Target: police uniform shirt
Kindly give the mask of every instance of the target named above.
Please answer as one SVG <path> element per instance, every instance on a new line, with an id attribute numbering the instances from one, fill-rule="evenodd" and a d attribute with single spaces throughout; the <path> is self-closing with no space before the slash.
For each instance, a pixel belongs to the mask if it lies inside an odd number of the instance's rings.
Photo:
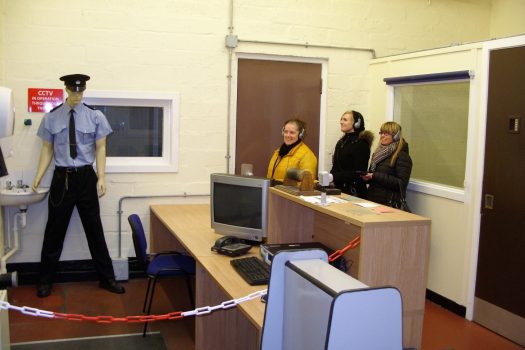
<path id="1" fill-rule="evenodd" d="M 96 154 L 96 141 L 112 133 L 113 131 L 104 114 L 100 111 L 91 108 L 82 103 L 77 104 L 74 109 L 75 111 L 75 122 L 77 149 L 77 156 L 74 160 L 70 157 L 69 144 L 69 134 L 68 129 L 71 107 L 65 103 L 45 114 L 39 127 L 37 134 L 40 138 L 53 144 L 54 150 L 55 166 L 66 167 L 80 167 L 86 165 L 90 165 L 94 163 Z"/>

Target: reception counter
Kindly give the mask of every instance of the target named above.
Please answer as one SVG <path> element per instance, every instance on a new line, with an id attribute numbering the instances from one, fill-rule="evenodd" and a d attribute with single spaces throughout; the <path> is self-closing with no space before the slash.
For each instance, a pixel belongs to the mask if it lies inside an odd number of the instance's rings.
<path id="1" fill-rule="evenodd" d="M 430 219 L 393 209 L 383 213 L 381 209 L 358 206 L 354 197 L 343 203 L 322 206 L 310 203 L 296 196 L 271 188 L 269 194 L 268 243 L 308 242 L 317 241 L 335 250 L 342 248 L 360 234 L 361 245 L 343 254 L 349 265 L 348 273 L 369 286 L 394 286 L 400 290 L 403 301 L 403 347 L 420 348 L 422 331 L 430 235 Z M 210 249 L 216 239 L 221 237 L 210 228 L 210 205 L 151 205 L 150 227 L 152 252 L 170 249 L 185 250 L 197 260 L 196 299 L 197 306 L 212 306 L 228 300 L 243 297 L 267 286 L 249 286 L 233 269 L 229 263 L 230 257 L 215 254 Z M 195 349 L 258 349 L 264 317 L 264 304 L 257 300 L 251 300 L 233 309 L 218 311 L 209 316 L 196 316 Z M 253 247 L 248 255 L 258 255 L 258 247 Z"/>

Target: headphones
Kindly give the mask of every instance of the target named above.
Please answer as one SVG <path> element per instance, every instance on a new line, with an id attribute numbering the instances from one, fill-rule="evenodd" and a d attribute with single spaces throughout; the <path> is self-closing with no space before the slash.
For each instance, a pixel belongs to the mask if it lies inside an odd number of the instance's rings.
<path id="1" fill-rule="evenodd" d="M 305 129 L 303 128 L 302 127 L 298 135 L 298 139 L 301 140 L 304 138 L 305 133 Z M 283 125 L 282 132 L 282 136 L 284 136 L 285 127 Z"/>
<path id="2" fill-rule="evenodd" d="M 362 114 L 356 111 L 352 110 L 344 113 L 346 114 L 351 113 L 354 121 L 353 128 L 354 130 L 359 131 L 363 128 L 364 130 L 364 120 Z"/>
<path id="3" fill-rule="evenodd" d="M 357 130 L 359 130 L 361 128 L 362 122 L 362 117 L 358 114 L 354 112 L 353 111 L 353 115 L 356 120 L 354 122 L 353 128 Z"/>
<path id="4" fill-rule="evenodd" d="M 396 142 L 400 140 L 401 138 L 401 126 L 399 126 L 399 129 L 397 133 L 393 135 L 393 141 Z"/>

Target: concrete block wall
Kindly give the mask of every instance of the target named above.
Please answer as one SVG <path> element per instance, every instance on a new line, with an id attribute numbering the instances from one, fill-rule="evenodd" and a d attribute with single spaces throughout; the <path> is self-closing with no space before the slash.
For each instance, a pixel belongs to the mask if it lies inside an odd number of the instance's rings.
<path id="1" fill-rule="evenodd" d="M 367 82 L 368 64 L 373 51 L 348 49 L 353 48 L 373 49 L 378 57 L 461 42 L 487 39 L 491 27 L 482 25 L 491 20 L 491 0 L 468 0 L 460 1 L 400 0 L 393 2 L 377 0 L 323 1 L 269 0 L 232 1 L 222 0 L 158 0 L 153 2 L 120 0 L 110 1 L 97 0 L 65 1 L 0 0 L 0 83 L 14 90 L 16 98 L 17 115 L 14 138 L 2 142 L 2 147 L 12 147 L 13 156 L 5 160 L 13 177 L 28 177 L 38 163 L 39 141 L 35 134 L 43 114 L 27 112 L 27 89 L 31 87 L 46 88 L 62 88 L 59 77 L 64 74 L 82 72 L 92 76 L 87 89 L 100 90 L 178 92 L 180 97 L 179 168 L 177 173 L 153 174 L 107 174 L 107 193 L 101 200 L 102 217 L 111 254 L 116 257 L 118 253 L 118 202 L 124 196 L 209 193 L 209 173 L 226 171 L 227 119 L 236 117 L 227 115 L 228 87 L 228 51 L 223 44 L 232 20 L 234 33 L 241 41 L 235 50 L 232 76 L 235 84 L 237 53 L 303 59 L 319 59 L 325 64 L 327 81 L 326 103 L 322 111 L 324 168 L 330 168 L 330 153 L 340 135 L 338 120 L 345 109 L 359 109 L 374 127 L 384 119 L 383 115 L 367 115 L 371 103 L 385 103 L 370 100 Z M 38 203 L 28 210 L 28 225 L 22 234 L 21 249 L 9 262 L 38 262 L 46 214 L 46 203 Z M 207 200 L 197 196 L 193 199 L 141 199 L 124 201 L 121 223 L 124 231 L 123 254 L 133 255 L 126 216 L 135 212 L 141 215 L 147 229 L 149 222 L 148 205 L 153 202 L 202 202 Z M 90 258 L 76 212 L 71 223 L 62 258 L 66 260 Z M 313 44 L 321 47 L 304 47 L 280 44 Z M 23 119 L 32 119 L 32 126 L 23 126 Z M 11 216 L 16 209 L 7 208 L 3 214 Z"/>

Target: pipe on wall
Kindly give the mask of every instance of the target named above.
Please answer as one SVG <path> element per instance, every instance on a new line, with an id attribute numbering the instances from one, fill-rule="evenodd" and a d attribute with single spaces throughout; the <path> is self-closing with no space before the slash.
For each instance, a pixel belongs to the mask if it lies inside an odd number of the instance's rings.
<path id="1" fill-rule="evenodd" d="M 19 250 L 20 243 L 20 230 L 26 226 L 26 210 L 18 212 L 14 216 L 13 230 L 14 242 L 12 247 L 10 238 L 11 234 L 9 228 L 7 233 L 9 241 L 8 245 L 10 250 L 4 254 L 0 259 L 0 274 L 7 273 L 7 260 L 14 254 Z M 19 220 L 20 218 L 20 228 L 18 224 Z"/>
<path id="2" fill-rule="evenodd" d="M 283 42 L 273 41 L 264 41 L 245 39 L 238 39 L 239 42 L 255 44 L 277 45 L 292 46 L 308 48 L 336 49 L 340 50 L 361 51 L 372 52 L 372 58 L 376 58 L 376 54 L 374 49 L 366 48 L 362 48 L 346 46 L 329 45 L 313 44 L 309 44 L 308 42 L 302 43 Z"/>
<path id="3" fill-rule="evenodd" d="M 234 48 L 227 45 L 228 51 L 228 62 L 227 85 L 227 123 L 226 157 L 226 173 L 230 174 L 230 161 L 231 157 L 230 150 L 231 140 L 231 130 L 230 132 L 231 124 L 231 109 L 232 99 L 231 95 L 232 87 L 232 67 Z M 233 13 L 234 5 L 233 0 L 230 0 L 229 18 L 229 22 L 228 31 L 229 35 L 233 35 Z"/>

